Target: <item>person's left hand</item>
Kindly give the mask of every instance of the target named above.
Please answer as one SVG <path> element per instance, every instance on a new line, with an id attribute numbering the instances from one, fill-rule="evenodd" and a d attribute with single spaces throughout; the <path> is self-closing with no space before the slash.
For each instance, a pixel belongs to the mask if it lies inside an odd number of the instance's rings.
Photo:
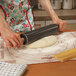
<path id="1" fill-rule="evenodd" d="M 54 18 L 56 19 L 52 20 L 53 24 L 58 24 L 59 26 L 59 30 L 62 31 L 66 28 L 66 22 L 65 21 L 58 18 Z"/>

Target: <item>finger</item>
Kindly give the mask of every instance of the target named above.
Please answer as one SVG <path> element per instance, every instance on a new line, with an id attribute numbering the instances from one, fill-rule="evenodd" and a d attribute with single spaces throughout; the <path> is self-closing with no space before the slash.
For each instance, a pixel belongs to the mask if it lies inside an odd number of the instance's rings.
<path id="1" fill-rule="evenodd" d="M 63 31 L 66 27 L 66 22 L 64 22 L 63 25 L 63 29 L 62 29 Z"/>
<path id="2" fill-rule="evenodd" d="M 13 46 L 13 48 L 15 48 L 19 45 L 12 39 L 9 40 Z"/>
<path id="3" fill-rule="evenodd" d="M 61 27 L 61 31 L 63 31 L 65 28 L 65 23 L 63 22 L 60 23 Z"/>
<path id="4" fill-rule="evenodd" d="M 62 26 L 61 30 L 63 31 L 65 27 L 63 22 L 62 24 Z"/>
<path id="5" fill-rule="evenodd" d="M 14 39 L 14 40 L 17 44 L 18 45 L 17 48 L 20 48 L 21 45 L 17 38 Z"/>
<path id="6" fill-rule="evenodd" d="M 63 23 L 63 29 L 62 29 L 63 31 L 66 27 Z"/>
<path id="7" fill-rule="evenodd" d="M 22 46 L 23 43 L 21 37 L 20 39 L 20 34 L 16 34 L 16 37 Z"/>
<path id="8" fill-rule="evenodd" d="M 7 40 L 4 40 L 8 48 L 11 48 L 12 47 L 11 43 Z"/>
<path id="9" fill-rule="evenodd" d="M 60 23 L 59 26 L 60 31 L 62 31 L 62 27 L 63 29 L 62 24 L 63 23 Z"/>

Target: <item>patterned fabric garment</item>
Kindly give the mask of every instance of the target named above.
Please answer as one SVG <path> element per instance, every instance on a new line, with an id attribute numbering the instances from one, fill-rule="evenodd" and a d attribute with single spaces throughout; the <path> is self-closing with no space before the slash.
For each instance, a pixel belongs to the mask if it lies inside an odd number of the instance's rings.
<path id="1" fill-rule="evenodd" d="M 0 8 L 1 8 L 6 21 L 7 21 L 7 22 L 15 32 L 16 32 L 27 31 L 25 32 L 29 31 L 34 30 L 35 25 L 34 27 L 34 25 L 32 12 L 31 7 L 29 3 L 29 0 L 0 0 Z"/>

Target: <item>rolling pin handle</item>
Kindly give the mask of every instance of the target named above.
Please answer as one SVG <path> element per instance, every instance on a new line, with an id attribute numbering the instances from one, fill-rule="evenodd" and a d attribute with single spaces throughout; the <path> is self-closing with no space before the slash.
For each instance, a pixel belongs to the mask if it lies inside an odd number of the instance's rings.
<path id="1" fill-rule="evenodd" d="M 26 38 L 24 34 L 20 34 L 20 36 L 23 42 L 23 45 L 27 44 L 26 43 Z"/>

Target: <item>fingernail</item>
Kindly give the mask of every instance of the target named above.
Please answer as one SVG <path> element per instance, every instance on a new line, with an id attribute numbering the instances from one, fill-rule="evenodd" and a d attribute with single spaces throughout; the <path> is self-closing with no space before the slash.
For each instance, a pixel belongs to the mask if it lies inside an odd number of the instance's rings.
<path id="1" fill-rule="evenodd" d="M 11 47 L 8 47 L 9 50 Z"/>
<path id="2" fill-rule="evenodd" d="M 14 47 L 13 47 L 14 49 L 16 48 Z"/>
<path id="3" fill-rule="evenodd" d="M 23 43 L 22 41 L 21 46 Z"/>
<path id="4" fill-rule="evenodd" d="M 20 46 L 16 47 L 19 48 L 20 48 Z"/>

